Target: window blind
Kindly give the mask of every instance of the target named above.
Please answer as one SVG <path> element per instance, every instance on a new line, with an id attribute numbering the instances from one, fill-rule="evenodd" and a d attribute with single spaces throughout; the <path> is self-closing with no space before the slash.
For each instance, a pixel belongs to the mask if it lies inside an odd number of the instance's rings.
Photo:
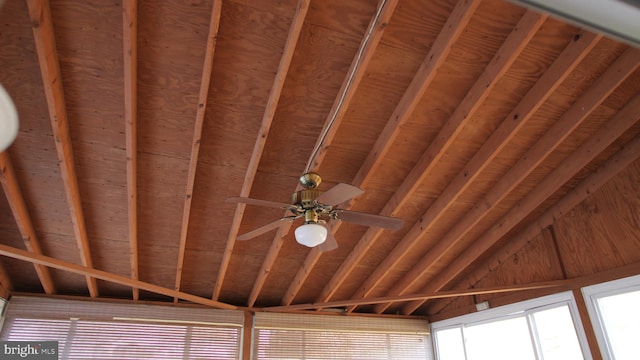
<path id="1" fill-rule="evenodd" d="M 374 318 L 354 316 L 341 316 L 269 313 L 256 313 L 254 320 L 253 359 L 360 359 L 364 360 L 385 359 L 432 359 L 431 343 L 428 322 L 424 320 L 385 318 Z"/>
<path id="2" fill-rule="evenodd" d="M 60 359 L 85 359 L 90 358 L 115 359 L 240 359 L 243 313 L 239 311 L 184 307 L 138 304 L 125 304 L 26 297 L 13 297 L 9 303 L 0 339 L 12 341 L 58 341 Z"/>

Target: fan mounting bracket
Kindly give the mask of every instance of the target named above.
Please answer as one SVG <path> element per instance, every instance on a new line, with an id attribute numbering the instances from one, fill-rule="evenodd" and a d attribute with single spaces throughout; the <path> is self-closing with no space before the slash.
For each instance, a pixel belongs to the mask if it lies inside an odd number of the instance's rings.
<path id="1" fill-rule="evenodd" d="M 303 174 L 299 179 L 299 182 L 302 187 L 306 189 L 314 189 L 318 187 L 322 181 L 322 180 L 319 174 L 311 172 Z"/>

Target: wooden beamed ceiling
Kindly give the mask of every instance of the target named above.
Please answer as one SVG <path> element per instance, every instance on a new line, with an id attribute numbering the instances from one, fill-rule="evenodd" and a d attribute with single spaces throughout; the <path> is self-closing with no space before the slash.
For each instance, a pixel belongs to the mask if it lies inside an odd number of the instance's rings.
<path id="1" fill-rule="evenodd" d="M 257 0 L 78 2 L 29 0 L 6 3 L 0 10 L 3 25 L 0 82 L 12 96 L 21 118 L 20 133 L 12 146 L 0 154 L 1 179 L 6 201 L 0 202 L 0 285 L 13 292 L 175 302 L 186 301 L 215 307 L 293 311 L 338 307 L 349 313 L 436 315 L 453 302 L 432 300 L 520 291 L 575 289 L 585 278 L 539 278 L 535 269 L 522 271 L 520 283 L 478 288 L 483 279 L 628 167 L 640 166 L 640 49 L 543 14 L 498 0 L 295 0 L 261 1 Z M 236 241 L 237 237 L 289 214 L 282 210 L 224 201 L 235 196 L 287 203 L 299 186 L 297 177 L 310 170 L 323 176 L 322 191 L 346 182 L 366 191 L 339 208 L 404 219 L 403 229 L 393 231 L 332 220 L 327 225 L 340 247 L 327 252 L 297 244 L 292 232 L 301 223 L 286 221 L 249 241 Z M 640 249 L 627 259 L 623 274 L 633 273 L 633 263 L 640 263 Z"/>

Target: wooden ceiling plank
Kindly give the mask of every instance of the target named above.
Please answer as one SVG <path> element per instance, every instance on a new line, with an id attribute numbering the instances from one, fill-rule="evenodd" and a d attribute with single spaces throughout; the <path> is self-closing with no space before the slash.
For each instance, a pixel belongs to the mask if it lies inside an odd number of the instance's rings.
<path id="1" fill-rule="evenodd" d="M 387 216 L 394 216 L 398 212 L 420 184 L 447 151 L 455 139 L 488 96 L 496 83 L 507 71 L 546 19 L 545 16 L 529 11 L 525 13 L 510 35 L 495 55 L 443 127 L 412 170 L 392 197 L 387 203 L 380 214 Z M 365 255 L 372 245 L 384 231 L 384 229 L 374 228 L 369 228 L 349 256 L 325 287 L 317 301 L 326 301 L 334 294 Z M 423 223 L 419 222 L 414 227 L 420 232 Z M 415 242 L 414 237 L 410 242 Z"/>
<path id="2" fill-rule="evenodd" d="M 420 218 L 407 234 L 394 248 L 367 279 L 354 295 L 353 298 L 365 297 L 383 280 L 387 272 L 402 261 L 418 241 L 440 218 L 504 147 L 517 133 L 538 109 L 596 44 L 603 37 L 589 32 L 581 32 L 570 42 L 562 53 L 504 120 L 468 163 Z"/>
<path id="3" fill-rule="evenodd" d="M 213 67 L 213 61 L 220 22 L 222 7 L 222 0 L 215 0 L 212 5 L 211 16 L 202 73 L 202 78 L 199 93 L 194 129 L 186 189 L 186 194 L 184 200 L 177 265 L 176 275 L 174 289 L 179 292 L 181 285 L 188 231 L 192 200 L 199 155 L 200 146 L 210 84 Z M 178 302 L 179 298 L 174 296 L 174 302 Z"/>
<path id="4" fill-rule="evenodd" d="M 451 264 L 442 272 L 436 275 L 429 283 L 426 288 L 439 290 L 452 280 L 508 232 L 579 171 L 638 121 L 638 115 L 640 111 L 640 94 L 638 94 L 622 109 L 612 118 L 608 121 L 590 138 L 586 141 L 564 161 L 562 166 L 558 167 L 540 182 L 536 188 L 532 191 L 471 245 Z M 408 314 L 416 310 L 422 303 L 415 302 L 406 305 L 403 311 Z M 640 51 L 632 50 L 637 65 L 640 64 Z"/>
<path id="5" fill-rule="evenodd" d="M 137 211 L 137 83 L 137 0 L 125 0 L 123 4 L 123 47 L 124 99 L 125 136 L 126 158 L 127 195 L 128 215 L 128 231 L 131 279 L 138 280 L 138 268 Z M 139 300 L 139 289 L 133 287 L 131 297 L 135 300 Z"/>
<path id="6" fill-rule="evenodd" d="M 352 182 L 355 186 L 364 187 L 383 160 L 402 127 L 407 121 L 446 58 L 454 44 L 462 33 L 480 3 L 476 0 L 464 0 L 457 3 L 432 46 L 384 128 Z M 321 254 L 319 250 L 313 249 L 283 298 L 282 304 L 290 304 L 301 287 Z M 373 240 L 368 241 L 363 236 L 341 267 L 345 269 L 335 274 L 335 280 L 342 279 L 349 270 L 360 260 L 363 255 L 373 244 Z M 336 281 L 328 283 L 324 289 L 334 289 Z M 323 291 L 318 300 L 326 299 L 328 291 Z M 337 231 L 339 224 L 335 224 L 331 230 Z"/>
<path id="7" fill-rule="evenodd" d="M 33 253 L 2 244 L 0 244 L 0 254 L 5 256 L 70 272 L 126 286 L 133 287 L 171 297 L 177 297 L 184 300 L 216 308 L 233 310 L 240 309 L 236 306 L 219 302 L 198 296 L 182 292 L 123 276 L 68 262 L 39 254 Z"/>
<path id="8" fill-rule="evenodd" d="M 327 308 L 346 307 L 392 302 L 398 302 L 420 300 L 425 300 L 466 296 L 533 290 L 533 289 L 556 288 L 569 289 L 568 280 L 555 280 L 553 281 L 541 282 L 529 284 L 500 286 L 465 290 L 458 290 L 444 291 L 389 297 L 381 297 L 361 299 L 342 300 L 325 302 L 268 307 L 262 308 L 263 311 L 282 311 L 284 312 L 302 310 Z"/>
<path id="9" fill-rule="evenodd" d="M 476 284 L 486 276 L 491 271 L 510 258 L 524 247 L 534 238 L 582 202 L 640 157 L 640 137 L 637 137 L 622 148 L 607 162 L 581 182 L 553 206 L 548 209 L 538 218 L 512 239 L 502 248 L 479 267 L 471 274 L 467 283 Z"/>
<path id="10" fill-rule="evenodd" d="M 62 81 L 56 45 L 50 6 L 48 0 L 27 0 L 31 23 L 39 61 L 46 99 L 51 121 L 61 175 L 70 212 L 70 216 L 82 264 L 89 268 L 93 267 L 86 227 L 75 169 L 70 135 Z M 97 280 L 86 274 L 87 286 L 91 297 L 98 297 Z"/>
<path id="11" fill-rule="evenodd" d="M 283 52 L 267 103 L 259 131 L 245 176 L 242 188 L 239 196 L 248 197 L 252 187 L 264 149 L 282 91 L 305 19 L 311 0 L 300 0 L 293 18 L 288 36 L 284 46 Z M 218 299 L 227 270 L 246 206 L 246 204 L 238 203 L 233 220 L 215 283 L 213 292 L 212 299 Z M 252 306 L 255 301 L 265 279 L 259 275 L 254 284 L 249 302 Z M 284 234 L 283 229 L 289 230 L 291 223 L 286 223 L 276 231 L 278 232 L 272 248 L 279 242 L 281 247 L 282 238 Z M 270 250 L 265 260 L 265 264 L 274 262 L 278 252 Z"/>
<path id="12" fill-rule="evenodd" d="M 367 30 L 360 45 L 359 50 L 352 62 L 328 116 L 323 129 L 327 129 L 325 136 L 319 138 L 314 148 L 318 150 L 311 158 L 307 167 L 310 171 L 317 171 L 321 164 L 352 100 L 380 42 L 387 26 L 398 4 L 398 0 L 380 0 L 378 4 L 378 10 L 370 22 Z M 317 247 L 311 250 L 282 298 L 281 303 L 286 306 L 292 302 L 306 280 L 310 272 L 323 254 Z M 331 222 L 328 230 L 334 233 L 339 229 L 339 223 Z"/>
<path id="13" fill-rule="evenodd" d="M 20 233 L 24 241 L 27 250 L 33 253 L 42 254 L 42 250 L 25 201 L 16 176 L 9 153 L 6 150 L 0 153 L 0 181 Z M 44 290 L 48 294 L 56 294 L 55 286 L 52 278 L 49 269 L 42 265 L 34 264 L 35 270 Z"/>

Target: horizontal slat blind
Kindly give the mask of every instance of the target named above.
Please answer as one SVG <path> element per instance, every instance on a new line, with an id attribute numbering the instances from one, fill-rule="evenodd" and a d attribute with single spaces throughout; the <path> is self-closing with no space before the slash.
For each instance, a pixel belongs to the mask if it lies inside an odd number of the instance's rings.
<path id="1" fill-rule="evenodd" d="M 102 303 L 93 301 L 74 301 L 42 298 L 14 297 L 9 304 L 3 329 L 0 335 L 1 340 L 26 341 L 58 341 L 60 359 L 85 359 L 90 358 L 115 359 L 240 359 L 241 328 L 243 323 L 243 313 L 238 311 L 151 305 Z"/>
<path id="2" fill-rule="evenodd" d="M 37 297 L 19 296 L 12 296 L 8 309 L 15 315 L 23 315 L 36 318 L 40 316 L 56 316 L 60 318 L 69 318 L 73 317 L 90 319 L 137 318 L 165 321 L 201 322 L 205 323 L 228 324 L 235 326 L 242 326 L 244 317 L 243 312 L 237 311 L 213 309 L 198 307 L 153 305 L 147 304 L 119 303 L 94 301 L 72 300 Z"/>
<path id="3" fill-rule="evenodd" d="M 327 316 L 298 314 L 256 313 L 254 321 L 254 359 L 360 359 L 364 360 L 379 359 L 432 359 L 431 342 L 428 321 L 407 319 L 372 318 L 353 316 Z"/>

